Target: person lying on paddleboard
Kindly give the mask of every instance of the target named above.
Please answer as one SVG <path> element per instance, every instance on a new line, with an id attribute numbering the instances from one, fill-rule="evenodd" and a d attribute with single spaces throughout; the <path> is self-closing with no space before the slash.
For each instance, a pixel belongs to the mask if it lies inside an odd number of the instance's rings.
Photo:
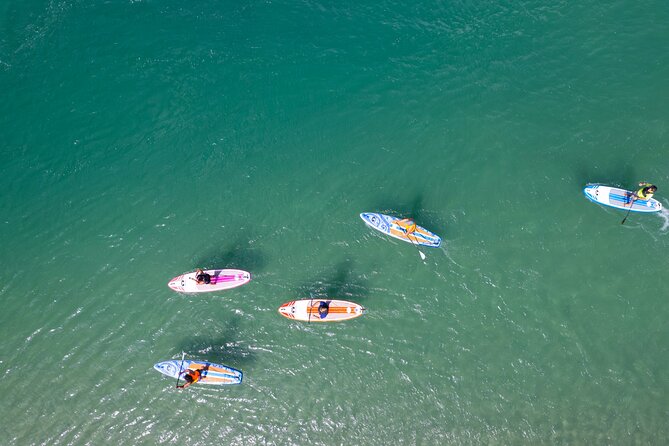
<path id="1" fill-rule="evenodd" d="M 414 221 L 412 219 L 406 218 L 405 219 L 397 220 L 394 223 L 398 225 L 405 233 L 407 236 L 410 234 L 414 233 L 416 229 L 416 225 Z"/>
<path id="2" fill-rule="evenodd" d="M 194 280 L 195 280 L 198 285 L 205 284 L 211 284 L 211 276 L 207 273 L 205 273 L 202 269 L 198 268 L 196 271 L 196 276 Z"/>
<path id="3" fill-rule="evenodd" d="M 185 372 L 184 377 L 185 384 L 177 386 L 177 388 L 182 388 L 184 389 L 195 383 L 199 381 L 201 377 L 201 370 L 195 370 L 189 369 Z"/>
<path id="4" fill-rule="evenodd" d="M 639 185 L 641 188 L 636 192 L 632 195 L 632 199 L 630 205 L 634 203 L 637 199 L 642 200 L 648 200 L 652 198 L 657 189 L 656 185 L 646 182 L 640 182 Z"/>
<path id="5" fill-rule="evenodd" d="M 324 319 L 327 315 L 329 311 L 329 304 L 324 301 L 320 301 L 318 309 L 318 313 L 321 319 Z"/>

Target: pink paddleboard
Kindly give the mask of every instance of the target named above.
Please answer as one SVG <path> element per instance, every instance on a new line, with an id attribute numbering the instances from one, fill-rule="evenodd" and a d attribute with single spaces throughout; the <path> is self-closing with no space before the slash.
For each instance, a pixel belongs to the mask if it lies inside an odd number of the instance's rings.
<path id="1" fill-rule="evenodd" d="M 196 272 L 185 273 L 170 280 L 168 286 L 175 291 L 186 293 L 196 293 L 218 291 L 234 288 L 248 283 L 251 279 L 250 273 L 242 270 L 232 269 L 216 269 L 212 270 L 205 270 L 203 271 L 211 276 L 210 284 L 197 284 L 195 278 Z"/>

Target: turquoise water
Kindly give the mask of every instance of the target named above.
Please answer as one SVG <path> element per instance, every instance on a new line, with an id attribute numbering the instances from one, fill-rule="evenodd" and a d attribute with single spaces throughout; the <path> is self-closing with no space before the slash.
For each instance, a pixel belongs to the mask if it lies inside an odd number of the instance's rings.
<path id="1" fill-rule="evenodd" d="M 2 444 L 334 444 L 372 445 L 401 444 L 666 444 L 669 440 L 668 304 L 664 288 L 669 242 L 669 215 L 631 215 L 623 226 L 624 213 L 589 203 L 580 192 L 587 181 L 630 187 L 642 179 L 659 185 L 657 197 L 668 207 L 667 122 L 666 80 L 669 76 L 669 4 L 663 1 L 507 2 L 221 2 L 28 0 L 0 4 L 0 149 L 2 275 L 0 324 L 3 403 L 0 407 Z M 244 371 L 242 386 L 174 391 L 174 381 L 153 371 L 154 362 L 180 358 L 183 350 L 189 358 L 223 363 Z M 277 307 L 291 299 L 329 296 L 365 304 L 369 312 L 359 319 L 332 325 L 302 324 L 279 317 Z M 167 289 L 168 279 L 199 266 L 240 268 L 253 272 L 253 282 L 236 290 L 200 296 L 181 296 Z M 414 247 L 371 231 L 357 215 L 365 210 L 408 216 L 445 239 L 441 249 L 422 248 L 428 259 L 423 263 Z"/>

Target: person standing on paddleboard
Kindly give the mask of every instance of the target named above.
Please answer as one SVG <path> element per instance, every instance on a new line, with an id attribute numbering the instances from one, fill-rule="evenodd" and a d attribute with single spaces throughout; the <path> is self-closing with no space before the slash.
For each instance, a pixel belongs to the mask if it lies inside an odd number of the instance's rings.
<path id="1" fill-rule="evenodd" d="M 181 388 L 184 389 L 195 383 L 199 381 L 201 377 L 201 370 L 197 369 L 199 370 L 188 369 L 185 373 L 184 378 L 185 383 L 182 385 L 177 386 L 177 388 Z"/>
<path id="2" fill-rule="evenodd" d="M 654 194 L 657 190 L 656 186 L 650 183 L 646 182 L 640 182 L 639 185 L 641 188 L 636 192 L 632 195 L 632 199 L 630 205 L 630 206 L 637 200 L 648 200 L 652 198 Z"/>
<path id="3" fill-rule="evenodd" d="M 205 284 L 211 284 L 211 276 L 207 273 L 205 273 L 202 269 L 198 268 L 197 270 L 196 268 L 196 275 L 194 280 L 195 280 L 198 285 Z"/>
<path id="4" fill-rule="evenodd" d="M 404 232 L 407 236 L 414 233 L 416 229 L 416 225 L 414 221 L 411 219 L 406 218 L 401 220 L 396 220 L 395 222 Z"/>

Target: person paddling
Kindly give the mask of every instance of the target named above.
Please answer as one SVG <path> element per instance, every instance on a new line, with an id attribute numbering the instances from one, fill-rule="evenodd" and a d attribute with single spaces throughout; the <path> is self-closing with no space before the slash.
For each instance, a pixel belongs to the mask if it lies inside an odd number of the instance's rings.
<path id="1" fill-rule="evenodd" d="M 326 317 L 329 311 L 329 304 L 325 301 L 321 301 L 319 304 L 318 309 L 318 313 L 320 318 L 323 319 Z"/>
<path id="2" fill-rule="evenodd" d="M 657 190 L 656 186 L 650 183 L 646 182 L 640 182 L 639 185 L 641 188 L 631 196 L 630 208 L 636 200 L 642 200 L 646 201 L 651 199 Z"/>
<path id="3" fill-rule="evenodd" d="M 196 275 L 194 279 L 198 285 L 205 284 L 211 284 L 211 275 L 210 275 L 202 270 L 202 269 L 198 268 L 196 271 Z"/>
<path id="4" fill-rule="evenodd" d="M 184 389 L 197 382 L 201 379 L 201 370 L 187 369 L 184 375 L 184 381 L 185 381 L 183 385 L 179 385 L 176 387 Z"/>
<path id="5" fill-rule="evenodd" d="M 414 233 L 416 230 L 416 226 L 415 222 L 411 219 L 407 218 L 403 219 L 394 221 L 404 232 L 407 236 Z"/>

